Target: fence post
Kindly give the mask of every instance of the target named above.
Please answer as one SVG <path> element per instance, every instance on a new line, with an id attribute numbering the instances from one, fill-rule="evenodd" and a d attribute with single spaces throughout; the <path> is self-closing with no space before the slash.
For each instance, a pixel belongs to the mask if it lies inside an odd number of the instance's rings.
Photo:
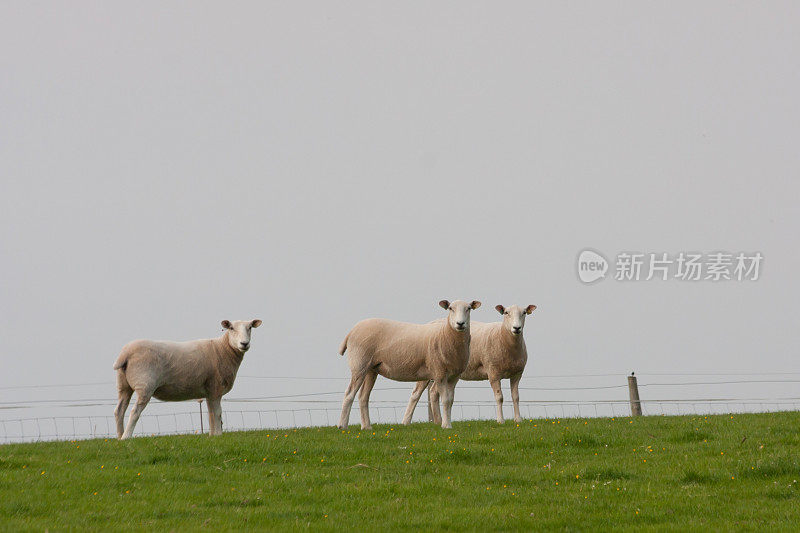
<path id="1" fill-rule="evenodd" d="M 198 401 L 200 413 L 200 421 L 201 429 L 200 434 L 204 434 L 203 412 L 202 405 L 203 401 L 204 400 L 200 399 L 196 401 Z"/>
<path id="2" fill-rule="evenodd" d="M 631 412 L 631 416 L 642 416 L 642 409 L 638 390 L 637 379 L 634 374 L 633 371 L 630 376 L 627 377 L 628 383 Z"/>

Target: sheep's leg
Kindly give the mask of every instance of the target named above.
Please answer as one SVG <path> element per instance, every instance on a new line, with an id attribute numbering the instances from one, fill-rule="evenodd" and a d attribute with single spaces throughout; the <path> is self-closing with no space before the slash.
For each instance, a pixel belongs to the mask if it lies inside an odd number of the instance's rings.
<path id="1" fill-rule="evenodd" d="M 206 397 L 206 405 L 208 413 L 208 435 L 214 435 L 215 433 L 216 416 L 214 411 L 214 407 L 212 404 L 212 400 Z"/>
<path id="2" fill-rule="evenodd" d="M 222 435 L 222 420 L 221 399 L 217 398 L 218 399 L 207 398 L 207 402 L 209 421 L 209 436 Z"/>
<path id="3" fill-rule="evenodd" d="M 433 417 L 433 422 L 437 425 L 442 425 L 442 419 L 440 405 L 440 396 L 439 389 L 437 385 L 436 381 L 431 381 L 429 389 L 429 403 Z"/>
<path id="4" fill-rule="evenodd" d="M 217 399 L 215 402 L 216 427 L 216 435 L 222 435 L 223 431 L 222 409 L 221 406 L 221 399 Z"/>
<path id="5" fill-rule="evenodd" d="M 142 412 L 151 398 L 152 392 L 137 390 L 137 401 L 130 415 L 127 426 L 120 440 L 124 440 L 132 437 L 135 426 L 139 419 Z"/>
<path id="6" fill-rule="evenodd" d="M 427 408 L 428 414 L 428 421 L 433 423 L 435 419 L 432 406 L 431 399 L 431 383 L 432 383 L 429 379 L 427 387 L 426 388 L 428 392 L 428 404 Z"/>
<path id="7" fill-rule="evenodd" d="M 365 379 L 367 373 L 362 373 L 353 375 L 346 391 L 343 401 L 342 411 L 339 423 L 337 427 L 340 429 L 346 429 L 349 424 L 349 418 L 352 404 L 358 391 Z"/>
<path id="8" fill-rule="evenodd" d="M 427 387 L 429 381 L 420 381 L 416 382 L 415 387 L 410 398 L 402 423 L 405 425 L 409 425 L 413 416 L 414 411 L 421 396 Z"/>
<path id="9" fill-rule="evenodd" d="M 438 387 L 443 406 L 442 421 L 442 427 L 447 429 L 452 428 L 451 421 L 451 412 L 453 400 L 453 391 L 448 380 L 446 379 L 442 379 L 440 380 L 436 380 L 436 386 Z"/>
<path id="10" fill-rule="evenodd" d="M 459 379 L 457 376 L 450 379 L 447 384 L 449 393 L 446 408 L 447 413 L 448 421 L 452 421 L 452 409 L 454 402 L 454 394 L 455 388 Z"/>
<path id="11" fill-rule="evenodd" d="M 372 429 L 369 414 L 369 399 L 371 391 L 374 386 L 377 376 L 377 372 L 371 371 L 367 373 L 359 393 L 359 402 L 362 430 L 367 430 Z"/>
<path id="12" fill-rule="evenodd" d="M 504 420 L 502 408 L 503 404 L 503 396 L 501 388 L 501 383 L 499 378 L 490 379 L 490 385 L 493 391 L 497 407 L 497 412 L 496 419 L 498 424 L 503 424 Z"/>
<path id="13" fill-rule="evenodd" d="M 521 379 L 522 375 L 521 373 L 517 375 L 512 377 L 510 381 L 511 383 L 511 392 L 514 410 L 514 419 L 516 423 L 522 422 L 522 418 L 520 413 L 519 400 L 519 383 Z"/>
<path id="14" fill-rule="evenodd" d="M 121 439 L 123 435 L 125 426 L 124 423 L 124 417 L 130 401 L 133 391 L 132 389 L 128 388 L 127 390 L 123 389 L 118 391 L 118 403 L 114 411 L 117 435 L 118 439 Z"/>

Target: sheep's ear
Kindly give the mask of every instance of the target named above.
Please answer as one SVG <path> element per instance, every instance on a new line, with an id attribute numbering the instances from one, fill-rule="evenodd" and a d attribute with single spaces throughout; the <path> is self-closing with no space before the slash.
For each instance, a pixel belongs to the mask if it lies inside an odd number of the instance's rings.
<path id="1" fill-rule="evenodd" d="M 447 300 L 442 300 L 439 302 L 439 306 L 444 309 L 447 310 L 448 310 L 450 306 L 450 302 Z"/>
<path id="2" fill-rule="evenodd" d="M 473 300 L 470 305 L 471 309 L 475 310 L 481 306 L 481 302 L 479 301 Z"/>
<path id="3" fill-rule="evenodd" d="M 526 308 L 526 314 L 530 314 L 538 307 L 535 305 L 528 305 Z"/>
<path id="4" fill-rule="evenodd" d="M 232 325 L 230 321 L 228 320 L 223 320 L 221 323 L 222 327 L 225 329 L 230 329 Z"/>
<path id="5" fill-rule="evenodd" d="M 256 319 L 251 322 L 251 327 L 255 328 L 259 327 L 262 323 L 262 320 L 258 319 Z"/>
<path id="6" fill-rule="evenodd" d="M 498 304 L 495 308 L 500 314 L 504 314 L 505 313 L 505 309 L 503 305 Z"/>

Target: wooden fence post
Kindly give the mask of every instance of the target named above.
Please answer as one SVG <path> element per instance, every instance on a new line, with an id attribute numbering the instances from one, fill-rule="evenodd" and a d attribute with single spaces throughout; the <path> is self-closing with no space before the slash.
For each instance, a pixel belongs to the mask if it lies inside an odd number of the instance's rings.
<path id="1" fill-rule="evenodd" d="M 203 416 L 203 412 L 202 405 L 203 401 L 204 400 L 200 399 L 196 401 L 198 401 L 200 409 L 200 416 L 201 434 L 205 433 L 204 432 Z"/>
<path id="2" fill-rule="evenodd" d="M 638 390 L 637 379 L 633 371 L 630 376 L 627 377 L 628 381 L 629 395 L 631 411 L 632 416 L 642 416 L 642 409 Z"/>

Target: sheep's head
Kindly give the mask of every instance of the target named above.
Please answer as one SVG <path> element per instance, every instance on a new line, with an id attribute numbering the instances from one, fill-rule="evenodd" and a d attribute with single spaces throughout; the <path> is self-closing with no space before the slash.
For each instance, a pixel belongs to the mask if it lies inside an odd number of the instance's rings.
<path id="1" fill-rule="evenodd" d="M 502 305 L 497 305 L 495 308 L 499 313 L 503 315 L 503 326 L 514 335 L 521 335 L 524 326 L 526 315 L 531 314 L 536 307 L 535 305 L 529 305 L 523 308 L 516 305 L 513 305 L 507 308 Z"/>
<path id="2" fill-rule="evenodd" d="M 258 327 L 262 324 L 261 320 L 255 320 L 243 321 L 239 320 L 235 321 L 224 320 L 220 323 L 227 332 L 227 337 L 229 344 L 233 349 L 243 353 L 249 349 L 251 336 L 251 329 Z"/>
<path id="3" fill-rule="evenodd" d="M 448 311 L 448 323 L 455 331 L 464 331 L 469 328 L 470 320 L 470 311 L 478 308 L 482 303 L 478 301 L 466 302 L 458 300 L 451 303 L 447 300 L 443 300 L 439 302 L 440 307 Z"/>

